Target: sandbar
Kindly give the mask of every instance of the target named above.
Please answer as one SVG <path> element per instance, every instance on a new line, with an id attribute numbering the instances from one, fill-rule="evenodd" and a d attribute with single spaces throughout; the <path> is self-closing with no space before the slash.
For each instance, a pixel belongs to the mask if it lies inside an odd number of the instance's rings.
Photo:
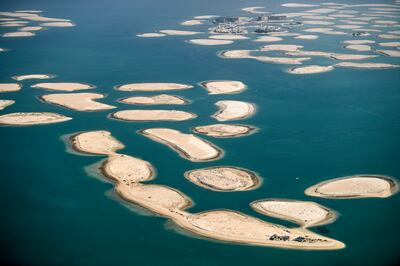
<path id="1" fill-rule="evenodd" d="M 301 7 L 314 7 L 319 5 L 310 4 L 296 3 L 285 3 L 280 6 L 287 7 L 294 7 L 292 8 Z"/>
<path id="2" fill-rule="evenodd" d="M 122 91 L 162 91 L 179 90 L 188 89 L 194 87 L 192 85 L 173 83 L 130 83 L 132 84 L 127 84 L 116 86 L 115 89 Z"/>
<path id="3" fill-rule="evenodd" d="M 219 34 L 215 35 L 212 35 L 208 37 L 211 39 L 228 40 L 241 40 L 250 39 L 247 37 L 242 35 L 228 34 Z"/>
<path id="4" fill-rule="evenodd" d="M 384 198 L 389 197 L 396 193 L 398 189 L 398 183 L 392 178 L 387 176 L 377 175 L 355 175 L 353 176 L 348 176 L 327 180 L 310 187 L 305 190 L 305 194 L 310 196 L 327 198 L 340 199 L 365 198 L 373 197 Z"/>
<path id="5" fill-rule="evenodd" d="M 400 65 L 395 64 L 383 63 L 364 63 L 346 62 L 341 62 L 334 65 L 336 67 L 345 67 L 354 68 L 369 69 L 392 68 L 396 68 L 400 67 Z"/>
<path id="6" fill-rule="evenodd" d="M 18 91 L 20 90 L 22 86 L 20 84 L 16 83 L 0 83 L 0 93 L 3 92 L 13 92 Z"/>
<path id="7" fill-rule="evenodd" d="M 289 73 L 294 74 L 313 74 L 327 72 L 332 70 L 335 68 L 332 66 L 323 66 L 315 65 L 311 65 L 309 66 L 299 67 L 295 67 L 288 70 Z"/>
<path id="8" fill-rule="evenodd" d="M 158 33 L 141 33 L 143 34 L 139 34 L 135 35 L 138 37 L 145 38 L 154 38 L 166 36 L 166 34 Z"/>
<path id="9" fill-rule="evenodd" d="M 247 7 L 240 9 L 243 11 L 255 14 L 262 14 L 269 13 L 265 11 L 261 11 L 258 9 L 263 9 L 266 7 L 260 6 L 250 6 L 252 7 Z"/>
<path id="10" fill-rule="evenodd" d="M 377 56 L 375 55 L 371 55 L 351 54 L 344 54 L 328 52 L 318 51 L 296 51 L 292 52 L 288 52 L 284 53 L 287 55 L 294 56 L 320 56 L 338 60 L 362 60 L 374 58 Z"/>
<path id="11" fill-rule="evenodd" d="M 196 114 L 178 110 L 125 110 L 121 111 L 118 111 L 110 115 L 114 118 L 126 121 L 183 121 L 196 118 L 197 116 Z"/>
<path id="12" fill-rule="evenodd" d="M 331 223 L 336 220 L 337 217 L 335 212 L 317 203 L 309 201 L 302 201 L 283 199 L 264 199 L 252 202 L 250 205 L 254 210 L 260 213 L 268 216 L 285 220 L 291 221 L 300 225 L 304 228 Z"/>
<path id="13" fill-rule="evenodd" d="M 344 47 L 351 50 L 360 51 L 370 51 L 372 50 L 371 46 L 363 44 L 349 44 L 351 45 L 347 45 Z"/>
<path id="14" fill-rule="evenodd" d="M 283 39 L 279 37 L 269 36 L 260 36 L 262 37 L 258 37 L 253 41 L 256 42 L 275 42 L 282 41 Z"/>
<path id="15" fill-rule="evenodd" d="M 227 40 L 209 39 L 192 39 L 188 41 L 189 43 L 199 45 L 211 46 L 214 45 L 228 45 L 233 43 L 233 41 L 231 40 Z"/>
<path id="16" fill-rule="evenodd" d="M 301 35 L 294 37 L 295 39 L 310 40 L 314 40 L 319 38 L 319 36 L 315 35 Z"/>
<path id="17" fill-rule="evenodd" d="M 40 26 L 49 27 L 74 27 L 75 25 L 74 23 L 68 22 L 46 22 L 48 23 L 44 23 L 40 24 Z"/>
<path id="18" fill-rule="evenodd" d="M 198 133 L 218 138 L 224 138 L 235 137 L 244 136 L 254 132 L 256 129 L 253 127 L 245 125 L 229 124 L 211 124 L 213 125 L 199 126 L 193 127 L 192 130 L 196 133 Z"/>
<path id="19" fill-rule="evenodd" d="M 35 33 L 26 31 L 20 31 L 18 32 L 13 32 L 5 33 L 1 36 L 4 37 L 30 37 L 35 35 Z"/>
<path id="20" fill-rule="evenodd" d="M 400 57 L 400 50 L 376 50 L 376 52 L 378 52 L 384 55 L 392 57 Z"/>
<path id="21" fill-rule="evenodd" d="M 260 48 L 260 51 L 284 51 L 288 52 L 297 51 L 302 48 L 304 47 L 300 45 L 278 44 L 270 44 L 272 45 L 267 45 Z"/>
<path id="22" fill-rule="evenodd" d="M 210 94 L 228 94 L 239 93 L 245 90 L 246 86 L 243 82 L 239 81 L 222 80 L 220 81 L 205 81 L 200 83 L 201 86 L 206 89 L 209 93 Z"/>
<path id="23" fill-rule="evenodd" d="M 80 83 L 64 82 L 55 82 L 53 83 L 41 83 L 35 84 L 30 87 L 35 88 L 50 90 L 55 91 L 72 91 L 83 90 L 92 89 L 96 87 L 93 85 Z"/>
<path id="24" fill-rule="evenodd" d="M 149 96 L 141 96 L 131 97 L 125 98 L 120 100 L 120 102 L 128 104 L 143 105 L 180 105 L 187 104 L 190 102 L 189 101 L 181 97 L 175 96 L 176 95 L 159 94 L 161 95 Z"/>
<path id="25" fill-rule="evenodd" d="M 235 167 L 230 167 L 227 166 L 223 167 L 215 167 L 205 168 L 187 171 L 184 175 L 188 180 L 197 185 L 210 190 L 222 192 L 226 192 L 245 191 L 255 189 L 260 183 L 260 178 L 254 173 L 248 170 Z"/>
<path id="26" fill-rule="evenodd" d="M 307 21 L 302 21 L 303 24 L 312 25 L 332 25 L 336 23 L 328 21 L 314 20 L 305 20 Z"/>
<path id="27" fill-rule="evenodd" d="M 357 45 L 368 44 L 372 44 L 376 42 L 372 40 L 347 40 L 343 42 L 343 43 L 347 44 Z"/>
<path id="28" fill-rule="evenodd" d="M 168 146 L 180 154 L 180 156 L 191 161 L 195 162 L 199 162 L 215 160 L 222 156 L 223 153 L 221 149 L 207 141 L 192 134 L 186 134 L 181 132 L 177 130 L 165 128 L 152 128 L 140 131 L 140 133 L 149 138 L 155 141 L 159 142 Z"/>
<path id="29" fill-rule="evenodd" d="M 203 24 L 203 21 L 199 20 L 189 20 L 182 22 L 181 25 L 186 26 L 200 25 Z"/>
<path id="30" fill-rule="evenodd" d="M 110 131 L 101 130 L 96 131 L 92 131 L 80 133 L 75 134 L 70 137 L 73 149 L 79 152 L 84 153 L 98 155 L 113 155 L 116 151 L 124 148 L 125 146 L 111 135 Z"/>
<path id="31" fill-rule="evenodd" d="M 211 116 L 219 121 L 223 121 L 238 120 L 247 118 L 251 116 L 255 113 L 255 105 L 251 103 L 240 101 L 223 100 L 215 103 L 215 105 L 219 107 L 219 109 L 216 113 Z"/>
<path id="32" fill-rule="evenodd" d="M 2 110 L 8 106 L 9 106 L 15 103 L 15 101 L 13 100 L 0 100 L 0 110 Z"/>
<path id="33" fill-rule="evenodd" d="M 96 111 L 107 110 L 112 109 L 117 107 L 97 102 L 94 100 L 104 98 L 104 94 L 92 93 L 63 93 L 61 94 L 50 94 L 39 96 L 42 100 L 48 103 L 59 105 L 64 107 L 78 111 Z"/>
<path id="34" fill-rule="evenodd" d="M 101 168 L 102 173 L 109 178 L 122 183 L 128 185 L 139 182 L 148 181 L 153 179 L 155 174 L 155 170 L 152 165 L 148 162 L 141 159 L 126 155 L 122 154 L 115 154 L 111 155 L 102 163 Z"/>
<path id="35" fill-rule="evenodd" d="M 31 26 L 27 27 L 23 27 L 17 30 L 22 31 L 38 31 L 43 29 L 43 27 L 39 26 Z"/>
<path id="36" fill-rule="evenodd" d="M 29 75 L 23 75 L 13 76 L 12 78 L 18 81 L 26 80 L 31 79 L 50 79 L 55 77 L 55 75 L 43 74 L 31 74 Z"/>
<path id="37" fill-rule="evenodd" d="M 49 124 L 62 122 L 67 121 L 72 119 L 72 118 L 59 114 L 55 113 L 43 112 L 19 112 L 15 113 L 12 113 L 0 116 L 0 124 L 7 125 L 14 125 L 25 126 L 34 125 Z"/>
<path id="38" fill-rule="evenodd" d="M 200 34 L 201 32 L 190 31 L 178 30 L 160 30 L 159 32 L 169 35 L 175 36 L 173 35 L 180 36 L 184 36 Z"/>
<path id="39" fill-rule="evenodd" d="M 400 47 L 400 42 L 383 42 L 381 43 L 377 43 L 381 46 L 386 47 Z"/>
<path id="40" fill-rule="evenodd" d="M 400 35 L 386 34 L 381 34 L 377 36 L 380 38 L 385 39 L 400 39 Z"/>

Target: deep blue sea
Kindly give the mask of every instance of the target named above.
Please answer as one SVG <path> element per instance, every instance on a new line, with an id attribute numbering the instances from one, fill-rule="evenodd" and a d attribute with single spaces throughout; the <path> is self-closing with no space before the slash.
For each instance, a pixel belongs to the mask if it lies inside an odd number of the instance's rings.
<path id="1" fill-rule="evenodd" d="M 215 46 L 199 46 L 185 43 L 192 36 L 169 36 L 161 38 L 137 38 L 136 34 L 164 29 L 197 29 L 178 25 L 196 15 L 245 15 L 240 9 L 247 6 L 266 6 L 277 13 L 285 11 L 280 5 L 287 1 L 202 0 L 0 0 L 0 11 L 28 9 L 42 9 L 45 16 L 71 19 L 77 27 L 47 29 L 30 38 L 0 38 L 0 46 L 10 50 L 0 54 L 0 83 L 12 82 L 13 75 L 54 73 L 58 77 L 49 81 L 90 83 L 97 86 L 96 92 L 108 94 L 101 102 L 116 105 L 120 109 L 155 108 L 126 105 L 115 101 L 120 98 L 140 94 L 113 90 L 114 85 L 138 82 L 172 82 L 193 84 L 195 88 L 173 93 L 191 100 L 193 104 L 173 107 L 197 113 L 199 117 L 185 122 L 155 122 L 129 123 L 106 118 L 110 111 L 94 112 L 78 112 L 42 102 L 37 97 L 49 92 L 30 88 L 35 80 L 24 81 L 22 91 L 1 94 L 1 99 L 13 99 L 17 103 L 2 110 L 0 114 L 23 111 L 54 111 L 74 118 L 68 122 L 41 126 L 0 128 L 1 203 L 0 238 L 0 263 L 6 265 L 222 265 L 397 265 L 400 261 L 400 195 L 384 199 L 331 200 L 304 196 L 304 189 L 326 179 L 355 174 L 381 174 L 400 178 L 400 69 L 370 70 L 340 69 L 317 75 L 292 75 L 285 72 L 288 66 L 243 59 L 231 60 L 219 58 L 216 53 L 224 49 L 250 49 L 264 44 L 238 41 L 226 48 Z M 141 213 L 117 198 L 110 183 L 100 181 L 88 174 L 87 167 L 101 160 L 102 156 L 81 156 L 69 153 L 63 139 L 63 135 L 90 130 L 108 130 L 127 147 L 120 152 L 150 161 L 157 170 L 157 176 L 151 183 L 164 184 L 179 189 L 194 200 L 193 212 L 221 208 L 237 210 L 270 221 L 294 227 L 291 223 L 259 215 L 248 206 L 250 202 L 264 198 L 284 198 L 315 201 L 337 211 L 341 215 L 337 221 L 326 226 L 329 231 L 326 236 L 344 241 L 346 249 L 331 251 L 302 251 L 221 243 L 193 237 L 179 231 L 164 218 Z M 216 123 L 210 116 L 217 110 L 215 101 L 232 99 L 253 102 L 259 107 L 255 116 L 239 122 L 259 127 L 259 132 L 246 137 L 225 139 L 206 138 L 226 151 L 222 159 L 206 163 L 195 163 L 184 159 L 167 147 L 136 133 L 140 129 L 151 127 L 169 127 L 189 133 L 192 126 Z M 263 185 L 256 190 L 238 193 L 220 193 L 206 190 L 187 181 L 182 174 L 188 170 L 217 165 L 231 165 L 252 170 L 263 176 Z M 232 95 L 209 95 L 197 83 L 206 80 L 240 80 L 249 87 L 244 93 Z M 303 44 L 307 49 L 346 52 L 334 36 L 323 35 L 316 41 L 285 39 L 284 43 Z M 316 57 L 310 62 L 325 65 L 330 59 Z M 380 57 L 386 62 L 399 63 L 398 59 Z M 369 3 L 352 0 L 345 3 Z M 196 28 L 204 30 L 208 27 L 203 25 Z M 1 28 L 1 34 L 11 29 Z M 381 3 L 394 3 L 390 1 L 375 1 Z"/>

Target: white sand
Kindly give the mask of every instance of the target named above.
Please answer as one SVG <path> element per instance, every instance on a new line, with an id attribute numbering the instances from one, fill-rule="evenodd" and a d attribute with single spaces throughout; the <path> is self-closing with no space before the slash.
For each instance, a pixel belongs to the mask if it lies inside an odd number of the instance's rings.
<path id="1" fill-rule="evenodd" d="M 73 148 L 79 152 L 98 155 L 113 155 L 116 151 L 124 148 L 125 146 L 111 135 L 109 131 L 100 130 L 98 131 L 92 131 L 80 133 L 74 135 L 70 138 Z"/>
<path id="2" fill-rule="evenodd" d="M 54 91 L 71 91 L 84 90 L 91 89 L 95 88 L 95 86 L 87 84 L 80 83 L 64 82 L 55 82 L 53 83 L 39 83 L 31 86 L 32 88 L 36 88 L 49 90 Z"/>
<path id="3" fill-rule="evenodd" d="M 0 116 L 0 124 L 9 125 L 17 125 L 24 126 L 35 125 L 46 124 L 57 123 L 67 121 L 72 119 L 72 118 L 59 114 L 55 113 L 43 112 L 19 112 L 15 113 L 12 113 Z"/>
<path id="4" fill-rule="evenodd" d="M 347 44 L 357 45 L 368 44 L 372 44 L 376 42 L 372 40 L 347 40 L 343 42 L 343 43 Z"/>
<path id="5" fill-rule="evenodd" d="M 226 94 L 239 93 L 246 89 L 246 85 L 240 81 L 235 81 L 223 80 L 221 81 L 210 81 L 200 82 L 201 86 L 205 88 L 209 93 L 210 94 Z"/>
<path id="6" fill-rule="evenodd" d="M 188 41 L 189 43 L 199 45 L 211 46 L 214 45 L 228 45 L 233 43 L 233 41 L 231 40 L 222 40 L 204 39 L 192 39 Z"/>
<path id="7" fill-rule="evenodd" d="M 122 91 L 162 91 L 181 90 L 186 89 L 193 88 L 193 86 L 187 84 L 171 83 L 130 83 L 132 84 L 127 84 L 116 86 L 116 89 Z"/>
<path id="8" fill-rule="evenodd" d="M 212 167 L 200 169 L 187 171 L 184 175 L 188 180 L 195 184 L 204 188 L 209 189 L 215 191 L 226 192 L 245 191 L 255 189 L 260 183 L 259 177 L 253 172 L 247 170 L 234 167 Z"/>
<path id="9" fill-rule="evenodd" d="M 348 45 L 344 47 L 351 50 L 360 51 L 370 51 L 372 50 L 371 46 L 367 45 L 362 45 L 355 44 L 351 45 Z"/>
<path id="10" fill-rule="evenodd" d="M 336 23 L 328 21 L 314 20 L 305 20 L 307 21 L 302 21 L 303 24 L 308 25 L 332 25 Z"/>
<path id="11" fill-rule="evenodd" d="M 101 167 L 101 169 L 104 175 L 114 180 L 128 185 L 139 182 L 148 181 L 154 179 L 155 171 L 153 167 L 149 162 L 130 156 L 122 154 L 115 154 L 109 156 L 104 162 Z"/>
<path id="12" fill-rule="evenodd" d="M 264 200 L 259 200 L 251 203 L 250 206 L 256 211 L 262 214 L 272 217 L 291 221 L 295 223 L 300 224 L 304 228 L 313 226 L 322 225 L 333 222 L 336 218 L 336 214 L 332 211 L 327 208 L 320 205 L 314 202 L 308 201 L 302 201 L 279 199 L 266 199 Z"/>
<path id="13" fill-rule="evenodd" d="M 104 98 L 104 95 L 96 93 L 63 93 L 61 94 L 50 94 L 44 95 L 40 97 L 45 102 L 62 106 L 71 109 L 78 111 L 96 111 L 107 110 L 112 109 L 117 107 L 97 102 L 94 100 Z"/>
<path id="14" fill-rule="evenodd" d="M 295 67 L 288 70 L 289 73 L 294 74 L 313 74 L 327 72 L 332 70 L 335 68 L 332 66 L 325 66 L 312 65 L 308 66 L 300 67 Z"/>
<path id="15" fill-rule="evenodd" d="M 166 34 L 158 33 L 141 33 L 143 34 L 139 34 L 135 35 L 138 37 L 145 38 L 154 38 L 166 36 Z"/>
<path id="16" fill-rule="evenodd" d="M 317 9 L 316 9 L 305 11 L 311 13 L 325 14 L 332 13 L 338 10 L 330 8 L 319 8 Z"/>
<path id="17" fill-rule="evenodd" d="M 55 75 L 43 74 L 30 74 L 28 75 L 23 75 L 13 76 L 12 78 L 18 81 L 26 80 L 31 79 L 50 79 L 55 77 Z"/>
<path id="18" fill-rule="evenodd" d="M 147 105 L 178 105 L 187 104 L 190 102 L 189 101 L 183 98 L 174 95 L 160 94 L 162 95 L 148 96 L 140 96 L 124 98 L 125 99 L 120 100 L 120 102 L 128 104 Z"/>
<path id="19" fill-rule="evenodd" d="M 74 23 L 68 22 L 46 22 L 48 23 L 44 23 L 40 24 L 40 26 L 49 27 L 74 27 L 75 25 Z"/>
<path id="20" fill-rule="evenodd" d="M 0 93 L 5 92 L 13 92 L 18 91 L 20 90 L 22 86 L 20 84 L 16 83 L 0 83 Z"/>
<path id="21" fill-rule="evenodd" d="M 125 110 L 123 111 L 118 111 L 112 114 L 112 117 L 118 119 L 128 121 L 183 121 L 196 118 L 197 115 L 188 112 L 176 110 Z"/>
<path id="22" fill-rule="evenodd" d="M 302 57 L 298 58 L 286 57 L 280 57 L 262 56 L 253 56 L 255 57 L 250 57 L 260 61 L 269 63 L 280 64 L 286 64 L 297 65 L 302 64 L 303 61 L 306 61 L 312 59 L 309 57 Z"/>
<path id="23" fill-rule="evenodd" d="M 27 27 L 23 27 L 17 30 L 22 31 L 38 31 L 43 29 L 43 27 L 39 26 L 31 26 Z"/>
<path id="24" fill-rule="evenodd" d="M 260 51 L 293 51 L 297 51 L 305 46 L 298 45 L 280 44 L 270 44 L 272 45 L 267 45 L 260 48 Z"/>
<path id="25" fill-rule="evenodd" d="M 380 38 L 385 39 L 400 39 L 400 35 L 386 34 L 381 34 L 377 36 Z"/>
<path id="26" fill-rule="evenodd" d="M 242 35 L 228 34 L 218 34 L 216 35 L 212 35 L 208 37 L 211 39 L 228 40 L 243 40 L 250 39 L 247 37 Z"/>
<path id="27" fill-rule="evenodd" d="M 213 137 L 222 138 L 233 137 L 237 137 L 247 135 L 255 131 L 255 128 L 251 127 L 251 126 L 232 124 L 211 124 L 213 125 L 201 126 L 197 126 L 191 129 L 196 133 L 198 133 Z"/>
<path id="28" fill-rule="evenodd" d="M 242 58 L 252 58 L 254 57 L 250 55 L 250 52 L 253 50 L 229 50 L 221 53 L 220 56 L 226 58 L 233 58 L 237 59 Z"/>
<path id="29" fill-rule="evenodd" d="M 319 38 L 319 36 L 315 35 L 301 35 L 294 37 L 295 39 L 310 40 L 314 40 Z"/>
<path id="30" fill-rule="evenodd" d="M 335 25 L 334 27 L 341 29 L 358 29 L 362 27 L 363 26 L 357 25 Z"/>
<path id="31" fill-rule="evenodd" d="M 143 135 L 168 146 L 172 149 L 179 153 L 183 158 L 196 162 L 208 161 L 217 159 L 222 156 L 222 150 L 210 143 L 192 134 L 186 134 L 179 131 L 173 129 L 163 128 L 152 128 L 150 129 L 146 129 L 141 132 Z"/>
<path id="32" fill-rule="evenodd" d="M 280 6 L 287 7 L 297 8 L 302 7 L 314 7 L 319 5 L 310 4 L 296 3 L 284 3 L 286 4 L 283 4 Z"/>
<path id="33" fill-rule="evenodd" d="M 0 110 L 2 110 L 8 106 L 9 106 L 15 103 L 15 101 L 13 100 L 0 100 Z"/>
<path id="34" fill-rule="evenodd" d="M 159 32 L 169 35 L 175 36 L 173 35 L 182 36 L 195 35 L 201 33 L 199 32 L 192 31 L 176 30 L 160 30 Z"/>
<path id="35" fill-rule="evenodd" d="M 247 7 L 240 9 L 243 11 L 248 12 L 254 14 L 262 14 L 269 13 L 265 11 L 261 11 L 258 9 L 263 9 L 266 7 L 260 6 L 250 6 L 252 7 Z"/>
<path id="36" fill-rule="evenodd" d="M 394 57 L 400 57 L 400 50 L 375 50 L 378 52 L 387 56 Z"/>
<path id="37" fill-rule="evenodd" d="M 293 52 L 286 52 L 285 54 L 293 56 L 320 56 L 334 59 L 339 60 L 362 60 L 374 58 L 377 56 L 375 55 L 370 55 L 350 54 L 344 54 L 327 52 L 319 51 L 297 51 Z"/>
<path id="38" fill-rule="evenodd" d="M 216 15 L 203 15 L 199 16 L 195 16 L 194 19 L 211 19 L 217 17 Z"/>
<path id="39" fill-rule="evenodd" d="M 5 33 L 1 36 L 6 37 L 30 37 L 35 35 L 35 33 L 31 32 L 24 31 L 21 31 L 17 32 L 11 32 Z"/>
<path id="40" fill-rule="evenodd" d="M 381 63 L 363 63 L 345 62 L 341 62 L 336 64 L 333 66 L 340 67 L 358 68 L 365 69 L 371 69 L 390 68 L 396 68 L 400 67 L 400 65 L 395 64 Z"/>
<path id="41" fill-rule="evenodd" d="M 204 23 L 203 22 L 202 20 L 189 20 L 182 22 L 181 25 L 186 26 L 200 25 Z"/>
<path id="42" fill-rule="evenodd" d="M 251 116 L 255 113 L 255 105 L 251 103 L 239 101 L 222 100 L 215 103 L 215 105 L 219 107 L 219 111 L 218 111 L 211 116 L 219 121 L 225 121 L 238 120 L 247 118 Z"/>
<path id="43" fill-rule="evenodd" d="M 360 175 L 356 175 L 354 176 L 349 176 L 328 180 L 317 184 L 305 190 L 305 193 L 310 196 L 329 198 L 345 199 L 352 198 L 358 198 L 377 197 L 384 198 L 389 197 L 396 193 L 398 188 L 396 181 L 386 176 Z"/>
<path id="44" fill-rule="evenodd" d="M 381 45 L 379 46 L 388 47 L 400 47 L 400 42 L 382 42 L 377 44 Z"/>
<path id="45" fill-rule="evenodd" d="M 275 42 L 282 41 L 283 39 L 279 37 L 267 36 L 260 36 L 262 37 L 258 37 L 253 41 L 256 42 Z"/>

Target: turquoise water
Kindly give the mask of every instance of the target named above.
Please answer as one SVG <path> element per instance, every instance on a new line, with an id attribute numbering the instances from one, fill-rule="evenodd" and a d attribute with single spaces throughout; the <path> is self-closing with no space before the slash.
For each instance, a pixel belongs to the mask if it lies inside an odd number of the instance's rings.
<path id="1" fill-rule="evenodd" d="M 303 192 L 305 188 L 325 179 L 360 173 L 381 174 L 400 177 L 400 158 L 399 70 L 367 70 L 337 69 L 325 74 L 297 76 L 284 73 L 287 66 L 270 64 L 249 60 L 225 60 L 215 55 L 222 48 L 190 45 L 182 41 L 188 37 L 172 37 L 141 39 L 134 37 L 138 33 L 178 28 L 177 24 L 193 16 L 206 14 L 237 15 L 244 6 L 267 5 L 279 12 L 281 1 L 240 1 L 215 0 L 211 2 L 174 0 L 166 1 L 90 0 L 82 1 L 26 0 L 20 1 L 0 1 L 1 9 L 7 11 L 22 9 L 43 9 L 46 16 L 72 19 L 78 26 L 71 28 L 55 28 L 40 32 L 33 38 L 1 38 L 0 46 L 11 50 L 0 54 L 1 66 L 0 82 L 12 82 L 10 77 L 18 74 L 53 73 L 59 76 L 53 81 L 71 81 L 95 84 L 97 92 L 109 95 L 102 102 L 128 109 L 134 107 L 115 102 L 119 98 L 137 94 L 112 90 L 116 84 L 135 82 L 175 82 L 195 84 L 203 80 L 224 79 L 241 80 L 249 86 L 242 94 L 212 96 L 196 85 L 194 89 L 176 92 L 194 103 L 176 108 L 196 112 L 200 118 L 178 123 L 129 123 L 107 119 L 108 112 L 82 113 L 43 103 L 36 98 L 48 92 L 29 88 L 35 81 L 25 81 L 22 91 L 2 94 L 2 99 L 15 99 L 16 103 L 0 112 L 2 114 L 21 111 L 46 111 L 57 112 L 75 118 L 70 122 L 34 127 L 0 127 L 0 144 L 2 218 L 0 224 L 1 264 L 40 265 L 394 265 L 399 262 L 399 194 L 387 199 L 331 200 L 306 197 Z M 127 147 L 120 152 L 148 160 L 156 167 L 158 174 L 153 183 L 173 186 L 191 197 L 196 205 L 189 210 L 194 212 L 219 208 L 228 208 L 244 212 L 266 220 L 292 226 L 293 224 L 261 216 L 250 209 L 249 202 L 264 198 L 288 198 L 315 201 L 340 212 L 339 220 L 325 227 L 331 231 L 326 235 L 346 243 L 346 249 L 335 251 L 301 251 L 227 244 L 190 237 L 177 231 L 163 218 L 139 214 L 118 201 L 112 193 L 112 185 L 90 177 L 84 168 L 101 160 L 101 156 L 78 156 L 67 152 L 61 136 L 75 132 L 99 129 L 108 130 Z M 224 99 L 237 99 L 257 103 L 258 111 L 255 116 L 241 122 L 259 127 L 259 133 L 246 137 L 227 139 L 206 138 L 226 151 L 226 156 L 215 162 L 193 163 L 181 158 L 173 151 L 140 135 L 135 131 L 148 127 L 172 127 L 188 133 L 191 126 L 215 123 L 209 116 L 216 111 L 215 102 Z M 221 193 L 205 190 L 187 181 L 182 174 L 187 170 L 214 165 L 232 165 L 257 171 L 265 180 L 258 190 L 240 193 Z M 309 49 L 347 52 L 338 46 L 334 36 L 322 36 L 316 41 L 303 41 L 286 38 L 284 43 L 303 43 Z M 227 49 L 246 49 L 257 45 L 237 42 Z M 328 63 L 328 59 L 314 58 L 311 63 Z M 399 61 L 385 58 L 385 62 Z"/>

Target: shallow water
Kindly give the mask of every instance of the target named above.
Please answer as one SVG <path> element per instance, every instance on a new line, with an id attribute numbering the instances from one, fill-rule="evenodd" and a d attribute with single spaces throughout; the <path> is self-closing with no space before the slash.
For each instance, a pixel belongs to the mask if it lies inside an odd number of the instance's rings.
<path id="1" fill-rule="evenodd" d="M 279 5 L 285 1 L 179 1 L 79 0 L 61 1 L 47 0 L 24 1 L 0 1 L 1 10 L 42 9 L 46 16 L 72 19 L 78 26 L 71 28 L 51 28 L 29 38 L 0 38 L 0 46 L 11 50 L 0 54 L 1 66 L 0 82 L 12 82 L 10 77 L 18 74 L 45 73 L 57 74 L 57 78 L 49 81 L 65 81 L 95 84 L 98 88 L 92 92 L 106 93 L 108 97 L 99 101 L 124 109 L 153 108 L 126 105 L 115 101 L 126 96 L 151 95 L 155 93 L 122 92 L 112 89 L 115 85 L 133 82 L 177 82 L 195 85 L 194 89 L 172 92 L 193 101 L 191 105 L 173 106 L 179 110 L 193 111 L 199 115 L 197 119 L 181 122 L 151 122 L 131 123 L 108 119 L 110 111 L 82 113 L 43 103 L 37 97 L 49 92 L 29 87 L 35 80 L 24 81 L 22 91 L 1 94 L 1 99 L 14 99 L 17 103 L 2 110 L 1 114 L 22 111 L 51 111 L 74 117 L 72 121 L 50 125 L 27 127 L 0 127 L 2 189 L 0 194 L 3 208 L 0 233 L 2 263 L 53 265 L 246 265 L 395 265 L 399 260 L 399 195 L 384 199 L 336 200 L 313 198 L 304 195 L 304 189 L 325 179 L 360 173 L 383 174 L 400 178 L 400 156 L 399 69 L 371 70 L 336 69 L 332 72 L 316 75 L 292 75 L 283 71 L 290 66 L 271 64 L 245 59 L 221 59 L 215 55 L 226 47 L 193 45 L 184 42 L 194 36 L 173 36 L 149 39 L 136 38 L 135 34 L 163 29 L 197 29 L 177 25 L 193 16 L 209 14 L 238 15 L 243 6 L 267 5 L 276 11 L 296 12 L 296 8 L 284 9 Z M 89 176 L 85 167 L 101 160 L 103 156 L 79 156 L 67 152 L 61 136 L 71 133 L 99 129 L 108 130 L 127 146 L 121 152 L 150 161 L 157 170 L 157 177 L 149 183 L 165 184 L 177 188 L 192 198 L 196 205 L 189 210 L 195 212 L 219 208 L 228 208 L 244 212 L 266 220 L 292 226 L 293 224 L 262 216 L 251 210 L 249 202 L 264 198 L 287 198 L 316 201 L 339 212 L 341 216 L 335 223 L 325 226 L 330 232 L 326 235 L 344 242 L 347 248 L 336 251 L 301 251 L 228 244 L 189 237 L 176 231 L 164 218 L 144 215 L 120 203 L 109 191 L 113 186 Z M 164 146 L 136 133 L 140 129 L 151 127 L 171 127 L 188 133 L 191 127 L 216 122 L 209 116 L 217 110 L 213 103 L 219 100 L 242 100 L 257 103 L 257 115 L 239 122 L 259 127 L 260 131 L 247 137 L 227 139 L 218 139 L 202 136 L 225 150 L 225 156 L 217 162 L 191 163 Z M 186 170 L 216 165 L 231 165 L 250 169 L 263 176 L 263 185 L 256 190 L 239 193 L 221 193 L 205 190 L 187 181 L 183 175 Z M 243 93 L 231 95 L 209 95 L 197 83 L 202 80 L 239 79 L 249 87 Z M 318 50 L 357 53 L 343 48 L 334 41 L 337 37 L 319 34 L 320 39 L 312 41 L 284 37 L 284 43 L 302 43 L 308 50 Z M 250 49 L 264 44 L 238 41 L 225 49 Z M 322 64 L 333 61 L 315 56 L 309 63 Z M 398 63 L 399 59 L 385 58 L 385 62 Z M 12 30 L 1 28 L 1 32 Z M 364 3 L 369 1 L 350 1 Z"/>

